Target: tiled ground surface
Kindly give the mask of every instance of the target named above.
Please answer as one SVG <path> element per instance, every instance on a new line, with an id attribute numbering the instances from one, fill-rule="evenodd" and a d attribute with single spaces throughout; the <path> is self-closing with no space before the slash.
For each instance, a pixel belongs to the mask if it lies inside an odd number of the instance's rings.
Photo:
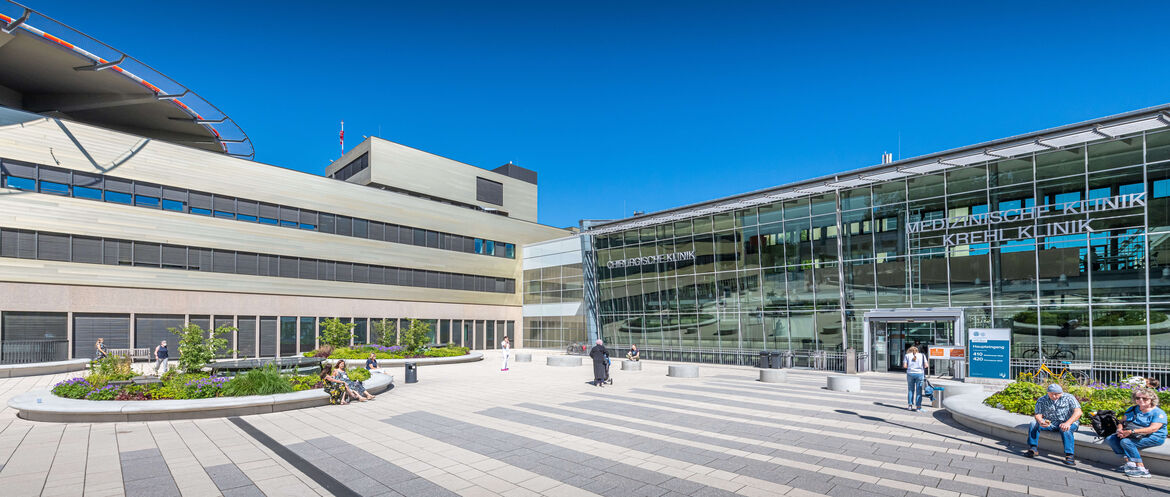
<path id="1" fill-rule="evenodd" d="M 824 391 L 824 372 L 791 371 L 789 384 L 760 384 L 753 368 L 703 366 L 700 379 L 667 378 L 664 363 L 645 363 L 643 372 L 614 371 L 616 385 L 598 389 L 586 384 L 591 368 L 551 368 L 540 357 L 501 373 L 492 354 L 481 363 L 420 368 L 420 383 L 398 387 L 373 402 L 240 418 L 303 459 L 303 472 L 228 419 L 118 424 L 51 424 L 20 421 L 9 408 L 0 408 L 0 495 L 284 496 L 291 495 L 451 496 L 719 496 L 723 495 L 936 496 L 1170 496 L 1170 477 L 1131 481 L 1106 467 L 1082 462 L 1076 469 L 1066 467 L 1050 456 L 1031 461 L 1018 455 L 1022 443 L 981 437 L 954 425 L 945 412 L 911 413 L 898 408 L 904 401 L 904 381 L 897 375 L 865 375 L 861 394 Z M 0 402 L 20 392 L 44 388 L 69 375 L 0 380 Z M 315 480 L 305 472 L 329 476 Z"/>

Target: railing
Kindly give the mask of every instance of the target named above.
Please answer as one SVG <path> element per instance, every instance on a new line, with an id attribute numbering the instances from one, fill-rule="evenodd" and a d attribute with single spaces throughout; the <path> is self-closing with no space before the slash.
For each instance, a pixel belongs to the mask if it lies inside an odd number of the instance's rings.
<path id="1" fill-rule="evenodd" d="M 1031 347 L 1022 348 L 1019 352 L 1023 359 L 1039 359 L 1042 355 L 1048 362 L 1073 361 L 1087 361 L 1091 358 L 1093 362 L 1130 363 L 1147 363 L 1147 346 L 1111 345 L 1096 344 L 1091 347 L 1086 344 L 1056 344 L 1046 345 L 1041 348 Z M 1170 346 L 1153 345 L 1149 347 L 1149 361 L 1155 364 L 1170 364 Z"/>
<path id="2" fill-rule="evenodd" d="M 725 349 L 707 348 L 645 347 L 639 349 L 641 359 L 759 367 L 761 349 Z M 846 372 L 846 354 L 842 352 L 833 352 L 814 350 L 779 350 L 781 364 L 784 368 L 799 368 Z M 868 371 L 868 355 L 858 353 L 856 359 L 857 371 Z M 623 359 L 630 349 L 626 347 L 609 347 L 613 359 Z"/>
<path id="3" fill-rule="evenodd" d="M 1138 363 L 1131 362 L 1081 361 L 1074 360 L 1066 365 L 1058 361 L 1049 360 L 1045 361 L 1049 369 L 1059 373 L 1062 368 L 1066 367 L 1072 371 L 1087 374 L 1091 382 L 1111 383 L 1123 381 L 1134 376 L 1155 377 L 1165 386 L 1170 379 L 1170 364 L 1148 364 L 1143 360 Z M 1034 373 L 1039 369 L 1041 361 L 1037 359 L 1028 359 L 1012 358 L 1011 363 L 1011 372 L 1012 378 L 1017 378 L 1022 373 Z"/>
<path id="4" fill-rule="evenodd" d="M 67 340 L 7 340 L 0 342 L 0 364 L 19 364 L 68 360 L 69 349 Z"/>

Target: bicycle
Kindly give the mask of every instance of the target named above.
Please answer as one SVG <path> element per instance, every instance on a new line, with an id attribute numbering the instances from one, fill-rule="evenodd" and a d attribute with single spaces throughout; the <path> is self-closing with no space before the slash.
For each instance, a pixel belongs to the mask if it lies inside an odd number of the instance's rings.
<path id="1" fill-rule="evenodd" d="M 1076 360 L 1076 353 L 1069 348 L 1058 345 L 1055 351 L 1050 354 L 1044 354 L 1044 359 L 1049 360 L 1065 359 L 1072 360 Z M 1041 355 L 1041 351 L 1037 348 L 1023 350 L 1022 355 L 1023 358 L 1034 359 Z"/>
<path id="2" fill-rule="evenodd" d="M 1083 371 L 1071 369 L 1071 362 L 1067 361 L 1061 361 L 1061 368 L 1058 373 L 1048 368 L 1047 364 L 1042 362 L 1035 374 L 1035 378 L 1042 383 L 1054 382 L 1055 383 L 1064 383 L 1067 381 L 1074 381 L 1079 384 L 1085 384 L 1089 382 L 1089 375 Z"/>

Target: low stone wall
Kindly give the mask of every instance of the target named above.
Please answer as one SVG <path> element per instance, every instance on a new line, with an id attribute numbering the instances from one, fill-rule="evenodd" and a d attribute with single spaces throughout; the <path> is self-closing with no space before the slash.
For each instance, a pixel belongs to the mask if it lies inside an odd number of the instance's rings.
<path id="1" fill-rule="evenodd" d="M 780 369 L 760 369 L 759 381 L 767 383 L 783 383 L 787 382 L 787 371 Z"/>
<path id="2" fill-rule="evenodd" d="M 18 417 L 26 420 L 52 422 L 118 422 L 193 419 L 261 414 L 328 405 L 328 395 L 321 389 L 282 394 L 236 397 L 222 397 L 207 399 L 129 401 L 93 401 L 61 398 L 54 395 L 49 390 L 35 391 L 16 396 L 9 401 L 8 406 L 18 411 Z M 392 387 L 392 376 L 376 372 L 364 384 L 370 393 L 377 394 Z"/>
<path id="3" fill-rule="evenodd" d="M 1032 417 L 1013 413 L 985 405 L 983 401 L 992 393 L 981 391 L 952 395 L 949 384 L 942 405 L 960 425 L 1002 439 L 1014 441 L 1019 446 L 1024 447 Z M 1098 441 L 1090 426 L 1082 426 L 1074 436 L 1076 443 L 1076 456 L 1078 460 L 1096 461 L 1111 466 L 1119 466 L 1123 461 L 1103 440 Z M 1170 443 L 1141 451 L 1143 462 L 1152 473 L 1163 475 L 1170 475 Z M 1064 453 L 1059 435 L 1051 432 L 1041 432 L 1040 448 L 1045 451 L 1059 455 Z"/>
<path id="4" fill-rule="evenodd" d="M 861 392 L 861 378 L 858 376 L 838 375 L 840 376 L 829 376 L 827 379 L 827 386 L 828 390 L 846 392 Z"/>
<path id="5" fill-rule="evenodd" d="M 575 367 L 580 366 L 583 364 L 581 356 L 571 356 L 555 355 L 546 357 L 546 363 L 548 366 L 559 367 Z"/>
<path id="6" fill-rule="evenodd" d="M 0 365 L 0 378 L 5 378 L 34 376 L 64 373 L 85 370 L 90 360 L 88 359 L 76 359 L 72 360 L 22 364 Z"/>

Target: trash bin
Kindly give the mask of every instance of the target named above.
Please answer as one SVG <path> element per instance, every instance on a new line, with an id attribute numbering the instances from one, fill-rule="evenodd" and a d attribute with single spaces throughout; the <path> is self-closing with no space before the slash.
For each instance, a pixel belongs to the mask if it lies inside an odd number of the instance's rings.
<path id="1" fill-rule="evenodd" d="M 942 408 L 942 404 L 945 388 L 937 386 L 933 388 L 932 403 L 932 408 Z"/>
<path id="2" fill-rule="evenodd" d="M 779 351 L 773 351 L 769 353 L 770 357 L 770 369 L 780 369 L 784 367 L 782 363 L 782 353 Z"/>
<path id="3" fill-rule="evenodd" d="M 768 369 L 773 367 L 771 361 L 771 354 L 767 351 L 759 351 L 759 368 L 764 369 Z"/>
<path id="4" fill-rule="evenodd" d="M 405 362 L 405 383 L 417 383 L 417 364 L 413 362 Z"/>

